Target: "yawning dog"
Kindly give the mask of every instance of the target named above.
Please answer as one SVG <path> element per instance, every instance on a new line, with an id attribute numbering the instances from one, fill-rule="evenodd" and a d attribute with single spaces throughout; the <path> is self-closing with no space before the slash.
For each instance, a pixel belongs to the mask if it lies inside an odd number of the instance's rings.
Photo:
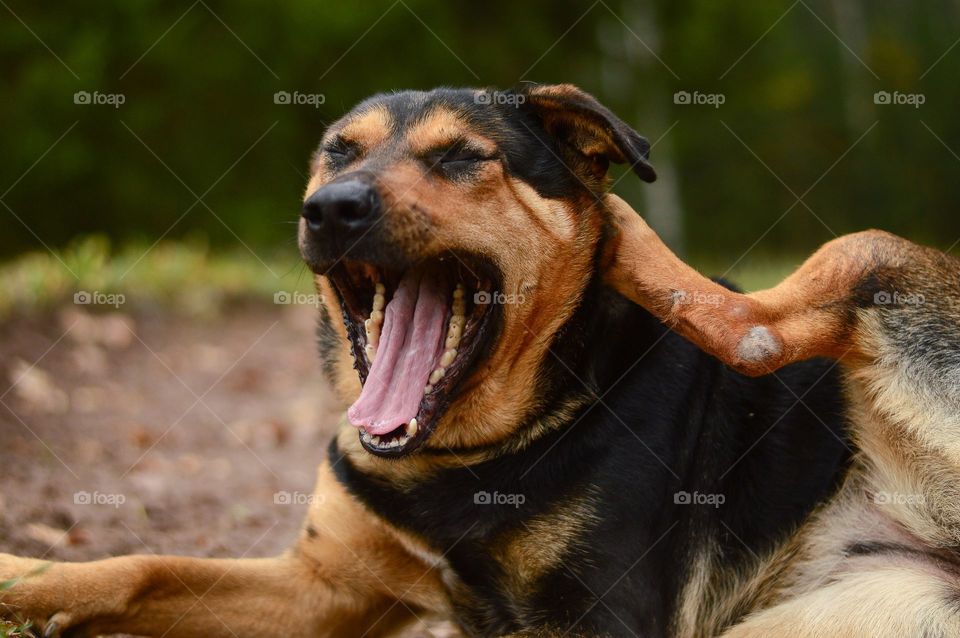
<path id="1" fill-rule="evenodd" d="M 780 286 L 751 296 L 704 278 L 676 258 L 625 202 L 607 192 L 609 163 L 627 164 L 642 180 L 654 181 L 647 141 L 592 97 L 569 84 L 502 92 L 445 89 L 374 96 L 328 128 L 312 161 L 299 232 L 300 249 L 323 297 L 318 336 L 324 369 L 344 403 L 344 423 L 319 470 L 315 498 L 293 549 L 280 557 L 255 561 L 133 556 L 79 564 L 52 564 L 0 554 L 0 579 L 20 579 L 0 597 L 7 613 L 38 621 L 48 634 L 121 632 L 162 636 L 385 636 L 427 613 L 447 616 L 469 636 L 803 636 L 960 636 L 960 416 L 960 263 L 942 254 L 874 230 L 829 243 Z"/>

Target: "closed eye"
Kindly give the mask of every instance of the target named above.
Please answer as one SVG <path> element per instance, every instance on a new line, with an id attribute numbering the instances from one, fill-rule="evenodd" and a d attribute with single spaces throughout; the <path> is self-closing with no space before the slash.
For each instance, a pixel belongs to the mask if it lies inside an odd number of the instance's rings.
<path id="1" fill-rule="evenodd" d="M 440 158 L 440 163 L 473 162 L 483 161 L 486 159 L 478 150 L 467 147 L 461 148 L 454 147 L 443 152 Z"/>
<path id="2" fill-rule="evenodd" d="M 460 143 L 453 144 L 424 154 L 424 161 L 430 166 L 448 173 L 457 173 L 471 170 L 483 162 L 493 160 L 496 156 L 468 144 Z"/>
<path id="3" fill-rule="evenodd" d="M 327 156 L 330 161 L 336 165 L 345 165 L 356 159 L 360 154 L 360 149 L 358 145 L 340 138 L 335 138 L 323 146 L 322 153 Z"/>

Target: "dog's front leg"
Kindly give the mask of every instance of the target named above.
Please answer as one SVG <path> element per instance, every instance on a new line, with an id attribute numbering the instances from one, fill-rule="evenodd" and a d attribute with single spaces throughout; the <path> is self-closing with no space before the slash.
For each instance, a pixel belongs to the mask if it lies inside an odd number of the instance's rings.
<path id="1" fill-rule="evenodd" d="M 356 627 L 359 635 L 368 629 L 357 615 L 361 608 L 373 615 L 370 623 L 387 610 L 387 599 L 362 599 L 359 595 L 316 576 L 301 560 L 291 556 L 270 559 L 222 560 L 164 556 L 128 556 L 84 563 L 46 563 L 0 555 L 0 574 L 17 579 L 0 597 L 8 615 L 29 618 L 46 629 L 45 635 L 59 635 L 67 630 L 84 635 L 123 633 L 151 636 L 244 636 L 248 635 L 333 636 L 350 635 Z"/>
<path id="2" fill-rule="evenodd" d="M 149 636 L 182 637 L 305 636 L 303 637 L 385 636 L 426 609 L 443 612 L 444 601 L 437 573 L 403 549 L 392 532 L 359 505 L 321 468 L 318 496 L 297 546 L 282 557 L 262 559 L 202 559 L 168 556 L 127 556 L 85 563 L 52 563 L 0 554 L 0 581 L 7 584 L 0 592 L 0 616 L 31 620 L 44 628 L 47 636 L 122 633 Z"/>

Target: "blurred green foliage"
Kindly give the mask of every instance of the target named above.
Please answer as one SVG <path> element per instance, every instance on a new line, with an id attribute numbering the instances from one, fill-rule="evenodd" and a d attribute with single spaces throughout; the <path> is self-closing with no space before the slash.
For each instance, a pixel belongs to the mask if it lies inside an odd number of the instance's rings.
<path id="1" fill-rule="evenodd" d="M 665 178 L 650 187 L 625 177 L 616 187 L 659 227 L 675 225 L 669 240 L 725 269 L 752 248 L 752 255 L 800 254 L 838 233 L 877 226 L 946 248 L 960 237 L 960 221 L 954 208 L 960 193 L 960 118 L 955 117 L 959 101 L 960 3 L 954 1 L 850 0 L 597 2 L 388 0 L 384 2 L 161 2 L 157 0 L 99 3 L 61 2 L 56 7 L 23 0 L 9 0 L 0 11 L 0 50 L 4 64 L 0 117 L 6 125 L 0 157 L 0 254 L 66 246 L 78 235 L 103 234 L 116 245 L 151 246 L 156 240 L 201 235 L 214 246 L 268 254 L 279 245 L 290 254 L 308 157 L 326 124 L 373 92 L 450 85 L 512 86 L 524 81 L 577 83 L 610 105 L 656 144 L 652 159 Z M 922 106 L 874 103 L 876 91 L 923 95 Z M 321 106 L 274 103 L 277 91 L 324 95 Z M 721 106 L 674 103 L 677 92 L 724 95 Z M 79 91 L 124 97 L 122 105 L 74 103 Z"/>
<path id="2" fill-rule="evenodd" d="M 312 274 L 301 263 L 291 267 L 288 259 L 272 258 L 262 262 L 235 248 L 212 249 L 205 240 L 193 237 L 182 240 L 161 242 L 148 251 L 146 245 L 133 240 L 114 248 L 104 236 L 87 236 L 71 242 L 65 249 L 50 252 L 32 251 L 15 257 L 0 265 L 0 320 L 16 316 L 30 317 L 70 303 L 92 312 L 172 310 L 195 317 L 217 317 L 237 303 L 274 304 L 310 304 L 318 307 L 319 299 L 315 293 Z"/>

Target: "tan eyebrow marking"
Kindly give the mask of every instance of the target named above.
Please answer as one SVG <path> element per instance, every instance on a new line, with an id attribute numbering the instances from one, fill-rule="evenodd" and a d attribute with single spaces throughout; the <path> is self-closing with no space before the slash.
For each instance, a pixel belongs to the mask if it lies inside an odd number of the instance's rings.
<path id="1" fill-rule="evenodd" d="M 496 144 L 490 139 L 480 134 L 467 123 L 464 119 L 451 109 L 441 107 L 433 110 L 426 117 L 411 128 L 406 134 L 406 139 L 412 154 L 417 155 L 422 154 L 448 146 L 453 142 L 462 141 L 486 154 L 494 154 L 497 149 Z"/>
<path id="2" fill-rule="evenodd" d="M 391 135 L 392 118 L 385 105 L 378 105 L 361 113 L 348 121 L 334 134 L 365 149 L 370 149 L 384 142 Z"/>

